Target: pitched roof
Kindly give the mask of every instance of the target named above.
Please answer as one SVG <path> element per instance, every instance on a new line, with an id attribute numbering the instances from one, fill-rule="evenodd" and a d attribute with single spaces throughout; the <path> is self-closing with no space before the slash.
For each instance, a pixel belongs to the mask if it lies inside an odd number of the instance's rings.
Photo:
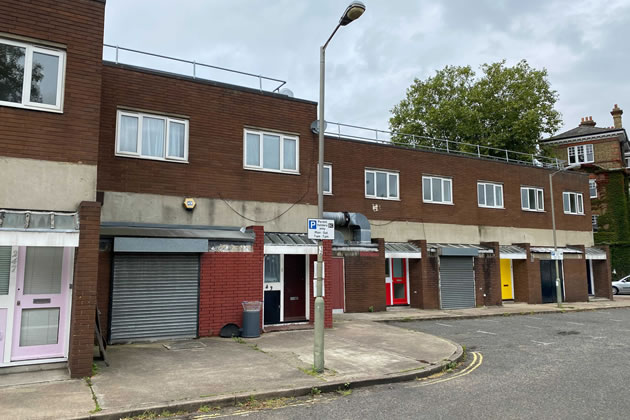
<path id="1" fill-rule="evenodd" d="M 577 127 L 567 131 L 548 138 L 541 141 L 543 142 L 552 141 L 561 139 L 577 137 L 603 133 L 610 132 L 615 132 L 621 130 L 614 128 L 606 128 L 583 125 Z"/>

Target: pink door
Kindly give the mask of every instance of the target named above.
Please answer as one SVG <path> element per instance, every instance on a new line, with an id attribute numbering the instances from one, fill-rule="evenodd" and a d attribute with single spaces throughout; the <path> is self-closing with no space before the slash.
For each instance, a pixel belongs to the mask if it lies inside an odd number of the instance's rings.
<path id="1" fill-rule="evenodd" d="M 18 261 L 17 284 L 11 360 L 16 361 L 34 359 L 42 359 L 64 357 L 66 334 L 67 306 L 72 255 L 72 248 L 52 247 L 20 247 L 18 253 Z"/>

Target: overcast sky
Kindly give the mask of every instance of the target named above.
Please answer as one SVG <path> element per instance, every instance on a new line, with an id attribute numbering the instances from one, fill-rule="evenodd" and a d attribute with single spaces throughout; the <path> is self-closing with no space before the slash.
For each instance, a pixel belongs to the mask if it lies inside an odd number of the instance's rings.
<path id="1" fill-rule="evenodd" d="M 612 118 L 609 113 L 615 103 L 629 112 L 625 117 L 630 119 L 630 85 L 628 79 L 630 56 L 627 52 L 627 40 L 630 34 L 630 1 L 624 0 L 505 0 L 408 0 L 404 1 L 364 0 L 367 10 L 360 19 L 340 29 L 327 49 L 326 100 L 326 120 L 386 129 L 392 107 L 400 101 L 414 78 L 424 79 L 447 65 L 470 65 L 477 71 L 481 64 L 506 59 L 509 66 L 525 58 L 534 68 L 547 68 L 552 88 L 559 92 L 557 107 L 564 119 L 563 131 L 577 126 L 581 117 L 592 115 L 598 126 L 612 126 Z M 349 1 L 315 0 L 106 0 L 105 42 L 118 45 L 235 69 L 285 80 L 296 97 L 317 100 L 319 81 L 319 48 L 330 34 Z M 121 60 L 154 67 L 159 63 L 121 54 Z M 245 80 L 222 79 L 244 84 Z M 212 78 L 222 80 L 217 74 L 207 74 Z M 113 57 L 106 51 L 105 58 Z"/>

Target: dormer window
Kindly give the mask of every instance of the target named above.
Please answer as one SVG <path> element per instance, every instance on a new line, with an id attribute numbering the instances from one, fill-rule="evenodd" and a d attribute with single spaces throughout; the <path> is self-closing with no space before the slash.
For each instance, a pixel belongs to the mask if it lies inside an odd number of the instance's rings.
<path id="1" fill-rule="evenodd" d="M 588 163 L 594 162 L 593 144 L 588 144 L 584 145 L 574 146 L 568 147 L 568 158 L 569 164 Z"/>

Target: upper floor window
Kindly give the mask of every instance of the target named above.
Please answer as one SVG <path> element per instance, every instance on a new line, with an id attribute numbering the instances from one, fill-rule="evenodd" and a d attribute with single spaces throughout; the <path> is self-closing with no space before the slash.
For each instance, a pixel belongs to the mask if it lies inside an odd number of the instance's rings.
<path id="1" fill-rule="evenodd" d="M 244 138 L 244 167 L 248 169 L 253 169 L 277 172 L 295 173 L 299 173 L 299 138 L 296 136 L 270 132 L 265 132 L 247 129 L 246 128 Z"/>
<path id="2" fill-rule="evenodd" d="M 522 210 L 531 211 L 544 211 L 544 196 L 543 189 L 539 188 L 531 187 L 521 187 L 521 194 Z"/>
<path id="3" fill-rule="evenodd" d="M 585 145 L 574 146 L 568 147 L 568 158 L 569 164 L 585 163 L 589 163 L 594 162 L 593 144 L 587 144 Z"/>
<path id="4" fill-rule="evenodd" d="M 597 193 L 597 183 L 595 179 L 590 179 L 589 182 L 589 194 L 590 198 L 597 198 L 598 194 Z"/>
<path id="5" fill-rule="evenodd" d="M 157 115 L 118 110 L 117 120 L 116 155 L 161 160 L 186 162 L 188 158 L 188 120 Z"/>
<path id="6" fill-rule="evenodd" d="M 323 187 L 323 194 L 330 195 L 332 195 L 332 165 L 328 164 L 325 164 L 323 168 L 324 168 Z"/>
<path id="7" fill-rule="evenodd" d="M 399 199 L 399 173 L 379 170 L 365 169 L 365 196 L 369 198 L 386 199 L 396 200 Z"/>
<path id="8" fill-rule="evenodd" d="M 452 193 L 452 179 L 432 176 L 422 176 L 423 192 L 423 201 L 427 203 L 449 204 L 453 204 Z"/>
<path id="9" fill-rule="evenodd" d="M 593 232 L 597 232 L 599 228 L 598 221 L 598 215 L 592 215 L 592 228 Z"/>
<path id="10" fill-rule="evenodd" d="M 563 192 L 563 205 L 565 214 L 573 214 L 580 215 L 584 214 L 583 203 L 583 197 L 581 193 L 567 192 Z"/>
<path id="11" fill-rule="evenodd" d="M 12 40 L 0 39 L 0 105 L 60 112 L 62 110 L 65 61 L 65 52 L 60 50 L 46 48 Z"/>
<path id="12" fill-rule="evenodd" d="M 499 208 L 503 208 L 503 185 L 494 183 L 482 182 L 478 182 L 478 207 Z"/>

